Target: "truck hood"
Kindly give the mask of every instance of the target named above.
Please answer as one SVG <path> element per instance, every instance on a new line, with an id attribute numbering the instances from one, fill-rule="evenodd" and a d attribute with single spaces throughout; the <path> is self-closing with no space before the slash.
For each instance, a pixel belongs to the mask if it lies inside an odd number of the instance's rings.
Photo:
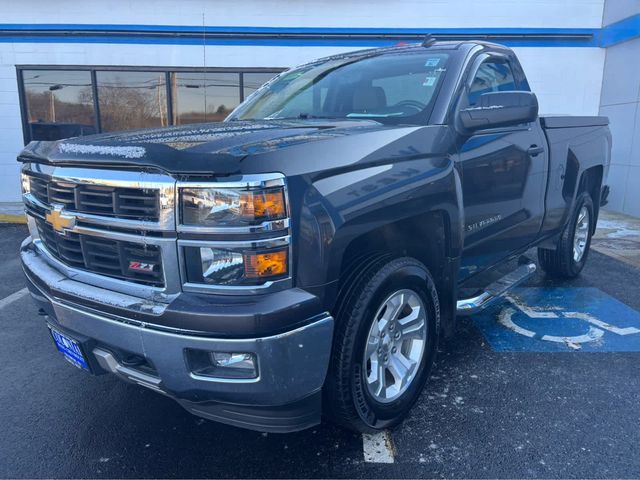
<path id="1" fill-rule="evenodd" d="M 363 147 L 363 151 L 350 152 L 361 158 L 370 153 L 372 145 L 384 146 L 422 127 L 400 127 L 386 126 L 371 120 L 295 120 L 297 121 L 231 122 L 195 125 L 88 136 L 56 141 L 33 141 L 20 153 L 19 161 L 65 166 L 140 168 L 160 169 L 173 174 L 211 174 L 226 175 L 260 169 L 260 159 L 269 160 L 274 154 L 283 161 L 289 163 L 287 151 L 294 150 L 299 161 L 310 160 L 304 152 L 318 154 L 318 149 L 324 150 L 327 142 L 344 141 L 351 137 L 364 135 L 371 137 L 364 142 L 348 141 L 352 147 L 357 144 Z M 286 165 L 273 165 L 277 170 L 286 173 Z"/>

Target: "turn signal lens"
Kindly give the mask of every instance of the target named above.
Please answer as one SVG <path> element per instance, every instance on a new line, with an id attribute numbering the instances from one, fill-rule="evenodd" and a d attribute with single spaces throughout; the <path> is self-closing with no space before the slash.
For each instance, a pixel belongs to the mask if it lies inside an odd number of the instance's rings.
<path id="1" fill-rule="evenodd" d="M 279 219 L 285 217 L 285 206 L 284 193 L 282 189 L 273 191 L 255 192 L 251 192 L 244 195 L 243 202 L 241 202 L 243 216 L 255 219 Z"/>
<path id="2" fill-rule="evenodd" d="M 245 278 L 262 278 L 283 275 L 287 274 L 288 258 L 288 249 L 258 253 L 245 253 Z"/>

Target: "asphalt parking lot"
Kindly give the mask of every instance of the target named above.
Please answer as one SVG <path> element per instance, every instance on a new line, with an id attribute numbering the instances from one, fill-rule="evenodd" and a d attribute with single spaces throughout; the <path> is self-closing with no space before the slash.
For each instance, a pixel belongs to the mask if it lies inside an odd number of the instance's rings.
<path id="1" fill-rule="evenodd" d="M 27 230 L 22 226 L 0 226 L 0 477 L 56 478 L 63 477 L 137 478 L 160 477 L 359 477 L 594 478 L 627 478 L 640 476 L 640 380 L 640 308 L 639 267 L 593 250 L 583 275 L 573 282 L 555 283 L 540 275 L 516 292 L 511 300 L 478 318 L 462 320 L 455 338 L 444 342 L 432 376 L 417 407 L 405 423 L 390 433 L 391 446 L 372 458 L 394 463 L 369 462 L 371 442 L 327 423 L 308 431 L 288 435 L 260 434 L 197 419 L 167 398 L 137 386 L 126 384 L 111 376 L 91 377 L 67 364 L 56 351 L 44 323 L 26 292 L 16 251 Z"/>

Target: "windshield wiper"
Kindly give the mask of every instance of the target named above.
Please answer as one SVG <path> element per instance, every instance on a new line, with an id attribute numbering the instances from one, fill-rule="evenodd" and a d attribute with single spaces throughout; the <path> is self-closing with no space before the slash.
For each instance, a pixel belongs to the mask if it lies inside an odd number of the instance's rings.
<path id="1" fill-rule="evenodd" d="M 343 117 L 329 116 L 315 115 L 302 112 L 296 116 L 280 117 L 267 117 L 264 119 L 273 120 L 285 120 L 300 119 L 304 120 L 309 119 L 334 119 L 345 118 Z"/>

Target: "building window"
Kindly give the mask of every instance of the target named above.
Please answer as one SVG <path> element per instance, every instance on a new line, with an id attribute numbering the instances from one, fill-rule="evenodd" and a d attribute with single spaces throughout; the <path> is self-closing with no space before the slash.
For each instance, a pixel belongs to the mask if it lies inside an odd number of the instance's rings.
<path id="1" fill-rule="evenodd" d="M 264 84 L 270 80 L 275 76 L 274 72 L 262 72 L 258 73 L 243 73 L 243 100 L 245 99 L 253 93 Z"/>
<path id="2" fill-rule="evenodd" d="M 210 68 L 205 71 L 189 68 L 149 68 L 121 67 L 114 68 L 100 67 L 72 67 L 31 66 L 18 68 L 21 85 L 23 119 L 25 142 L 33 140 L 54 140 L 97 133 L 185 124 L 222 121 L 240 102 L 283 69 L 260 70 L 242 69 L 235 70 Z"/>
<path id="3" fill-rule="evenodd" d="M 240 73 L 210 72 L 203 73 L 181 72 L 171 73 L 173 108 L 173 123 L 177 125 L 206 122 L 220 122 L 240 103 Z"/>
<path id="4" fill-rule="evenodd" d="M 94 104 L 92 90 L 91 75 L 88 71 L 44 70 L 22 70 L 22 76 L 24 89 L 26 120 L 29 138 L 33 140 L 52 140 L 96 133 Z"/>
<path id="5" fill-rule="evenodd" d="M 155 127 L 164 127 L 169 125 L 167 103 L 166 76 L 164 72 L 98 71 L 96 74 L 100 116 L 102 132 L 116 131 Z"/>

